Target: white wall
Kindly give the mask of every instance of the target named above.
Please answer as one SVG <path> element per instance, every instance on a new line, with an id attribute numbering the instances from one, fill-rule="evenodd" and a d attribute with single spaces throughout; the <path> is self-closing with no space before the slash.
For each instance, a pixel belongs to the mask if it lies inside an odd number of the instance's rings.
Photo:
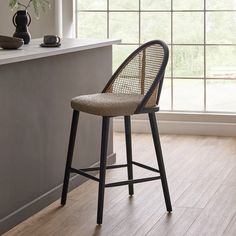
<path id="1" fill-rule="evenodd" d="M 57 35 L 62 36 L 66 38 L 71 38 L 75 37 L 75 24 L 74 19 L 75 15 L 74 14 L 74 10 L 75 0 L 68 0 L 64 1 L 62 0 L 55 0 L 55 27 Z"/>
<path id="2" fill-rule="evenodd" d="M 32 22 L 29 28 L 32 38 L 37 38 L 41 37 L 46 34 L 55 34 L 55 27 L 54 6 L 54 0 L 51 0 L 51 9 L 46 12 L 47 13 L 42 13 L 40 19 L 38 20 L 35 18 L 33 13 L 31 9 L 30 10 L 32 18 Z M 15 28 L 12 22 L 12 17 L 15 12 L 16 11 L 11 11 L 11 10 L 8 6 L 9 1 L 7 0 L 0 0 L 0 35 L 5 35 L 12 36 L 14 32 Z"/>
<path id="3" fill-rule="evenodd" d="M 74 37 L 75 35 L 75 28 L 73 23 L 74 19 L 74 11 L 73 13 L 74 1 L 72 0 L 65 0 L 67 1 L 63 1 L 63 36 L 66 37 Z"/>

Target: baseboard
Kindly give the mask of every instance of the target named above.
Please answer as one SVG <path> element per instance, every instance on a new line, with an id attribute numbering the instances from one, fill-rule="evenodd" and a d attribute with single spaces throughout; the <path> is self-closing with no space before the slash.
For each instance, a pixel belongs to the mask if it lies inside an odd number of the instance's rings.
<path id="1" fill-rule="evenodd" d="M 160 120 L 158 118 L 158 125 L 160 134 L 174 134 L 197 135 L 201 135 L 224 136 L 236 136 L 236 122 L 231 122 L 223 123 L 219 122 L 199 121 L 186 121 L 172 120 L 174 121 Z M 150 125 L 148 119 L 139 119 L 135 118 L 137 119 L 132 119 L 132 132 L 137 133 L 150 133 Z M 124 122 L 122 118 L 114 119 L 114 131 L 119 132 L 124 132 Z"/>
<path id="2" fill-rule="evenodd" d="M 11 229 L 15 226 L 41 210 L 60 198 L 62 190 L 62 184 L 60 184 L 48 192 L 28 203 L 10 214 L 2 219 L 0 219 L 0 235 L 1 235 Z M 70 181 L 69 190 L 70 191 L 82 184 L 82 183 L 86 181 L 86 179 L 78 175 L 74 175 L 76 176 L 71 177 Z M 116 154 L 114 153 L 108 156 L 108 164 L 114 164 L 116 161 Z M 100 163 L 96 163 L 93 165 L 97 165 Z"/>

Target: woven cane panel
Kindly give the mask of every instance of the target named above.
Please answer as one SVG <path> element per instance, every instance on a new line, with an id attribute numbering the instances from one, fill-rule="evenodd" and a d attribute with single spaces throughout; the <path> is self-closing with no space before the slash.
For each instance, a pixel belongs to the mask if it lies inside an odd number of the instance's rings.
<path id="1" fill-rule="evenodd" d="M 124 67 L 107 90 L 107 92 L 114 93 L 136 94 L 140 94 L 144 95 L 148 92 L 156 77 L 158 73 L 163 62 L 164 52 L 163 48 L 160 45 L 156 44 L 145 48 L 133 57 Z M 155 91 L 148 102 L 146 106 L 152 106 L 156 105 L 156 101 L 157 91 Z"/>

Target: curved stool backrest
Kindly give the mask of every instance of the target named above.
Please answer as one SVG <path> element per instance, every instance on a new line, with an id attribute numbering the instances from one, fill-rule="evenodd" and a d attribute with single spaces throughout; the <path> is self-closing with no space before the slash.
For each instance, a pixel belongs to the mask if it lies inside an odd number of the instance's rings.
<path id="1" fill-rule="evenodd" d="M 144 44 L 134 51 L 121 65 L 113 75 L 105 87 L 102 93 L 114 93 L 135 94 L 139 94 L 144 95 L 143 100 L 138 107 L 135 113 L 139 113 L 144 108 L 154 107 L 158 105 L 164 76 L 165 70 L 168 60 L 169 55 L 169 51 L 167 45 L 163 42 L 159 40 L 154 40 Z"/>

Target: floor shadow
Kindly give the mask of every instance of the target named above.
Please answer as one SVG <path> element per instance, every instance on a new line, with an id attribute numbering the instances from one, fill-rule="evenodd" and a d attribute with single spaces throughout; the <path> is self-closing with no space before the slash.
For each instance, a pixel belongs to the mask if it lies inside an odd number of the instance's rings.
<path id="1" fill-rule="evenodd" d="M 96 225 L 94 229 L 94 231 L 92 235 L 93 236 L 101 236 L 102 231 L 101 233 L 102 227 L 102 225 Z"/>

